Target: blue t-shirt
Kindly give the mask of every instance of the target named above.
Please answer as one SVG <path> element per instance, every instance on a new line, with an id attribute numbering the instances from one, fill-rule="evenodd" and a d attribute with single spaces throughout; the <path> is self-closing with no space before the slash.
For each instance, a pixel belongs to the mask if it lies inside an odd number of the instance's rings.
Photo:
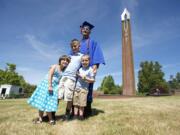
<path id="1" fill-rule="evenodd" d="M 94 75 L 93 70 L 91 67 L 86 67 L 88 68 L 81 67 L 79 70 L 79 74 L 87 77 L 91 79 L 94 79 Z M 82 79 L 83 78 L 78 77 L 77 83 L 76 86 L 77 91 L 79 89 L 83 89 L 88 90 L 89 86 L 89 83 Z"/>

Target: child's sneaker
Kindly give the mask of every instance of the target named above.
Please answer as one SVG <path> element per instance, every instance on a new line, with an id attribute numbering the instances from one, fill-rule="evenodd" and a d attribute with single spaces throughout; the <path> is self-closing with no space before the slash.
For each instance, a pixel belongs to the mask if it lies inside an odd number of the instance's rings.
<path id="1" fill-rule="evenodd" d="M 83 116 L 79 116 L 79 120 L 83 121 L 84 119 L 84 117 Z"/>
<path id="2" fill-rule="evenodd" d="M 65 114 L 63 117 L 62 121 L 67 121 L 71 120 L 71 118 L 70 114 Z"/>
<path id="3" fill-rule="evenodd" d="M 79 119 L 78 115 L 74 115 L 73 118 L 73 120 L 75 120 Z"/>

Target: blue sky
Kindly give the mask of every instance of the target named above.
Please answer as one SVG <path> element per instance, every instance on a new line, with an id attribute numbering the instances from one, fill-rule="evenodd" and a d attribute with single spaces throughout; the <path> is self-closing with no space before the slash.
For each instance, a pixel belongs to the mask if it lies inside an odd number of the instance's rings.
<path id="1" fill-rule="evenodd" d="M 18 73 L 24 76 L 25 80 L 33 84 L 38 84 L 43 78 L 51 64 L 57 63 L 59 56 L 68 53 L 70 49 L 69 44 L 71 39 L 76 38 L 81 39 L 79 27 L 82 22 L 86 20 L 95 25 L 91 35 L 100 45 L 104 53 L 106 64 L 105 66 L 101 65 L 96 78 L 95 89 L 99 86 L 104 76 L 112 75 L 116 84 L 122 84 L 122 69 L 121 20 L 121 14 L 126 7 L 131 15 L 132 43 L 133 43 L 135 76 L 137 84 L 137 74 L 140 62 L 147 60 L 150 61 L 158 61 L 163 67 L 162 69 L 165 73 L 165 79 L 168 80 L 170 75 L 174 75 L 178 72 L 180 72 L 180 6 L 180 0 L 97 0 L 49 0 L 0 0 L 0 68 L 4 69 L 7 62 L 16 64 Z"/>

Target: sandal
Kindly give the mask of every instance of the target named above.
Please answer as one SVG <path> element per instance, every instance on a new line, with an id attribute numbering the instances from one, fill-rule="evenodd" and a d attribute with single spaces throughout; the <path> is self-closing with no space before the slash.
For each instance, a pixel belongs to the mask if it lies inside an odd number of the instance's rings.
<path id="1" fill-rule="evenodd" d="M 36 119 L 33 119 L 33 123 L 35 124 L 39 124 L 42 123 L 42 119 L 38 118 L 34 118 Z"/>
<path id="2" fill-rule="evenodd" d="M 55 125 L 57 123 L 53 120 L 52 120 L 48 123 L 51 125 Z"/>

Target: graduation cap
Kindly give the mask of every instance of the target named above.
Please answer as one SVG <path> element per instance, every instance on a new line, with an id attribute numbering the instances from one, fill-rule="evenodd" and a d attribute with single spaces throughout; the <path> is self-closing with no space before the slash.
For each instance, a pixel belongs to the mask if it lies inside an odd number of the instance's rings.
<path id="1" fill-rule="evenodd" d="M 86 21 L 84 21 L 80 27 L 88 26 L 90 30 L 94 28 L 94 26 L 88 22 Z"/>

